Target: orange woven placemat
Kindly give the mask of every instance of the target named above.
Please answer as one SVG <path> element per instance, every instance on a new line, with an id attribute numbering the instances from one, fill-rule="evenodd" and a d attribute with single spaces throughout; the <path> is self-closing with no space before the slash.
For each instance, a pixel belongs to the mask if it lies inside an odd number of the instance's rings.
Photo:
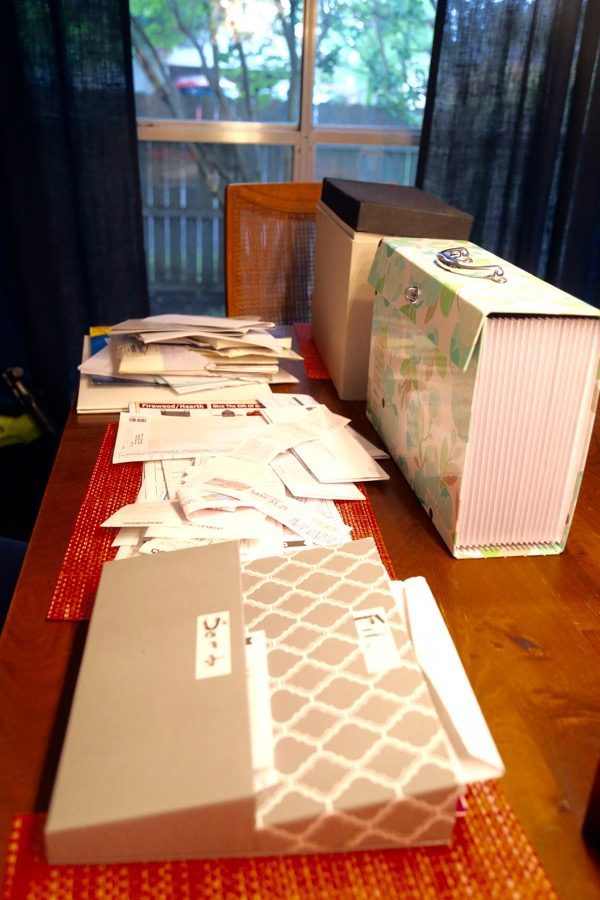
<path id="1" fill-rule="evenodd" d="M 309 379 L 329 379 L 329 374 L 318 352 L 311 335 L 311 328 L 310 324 L 302 323 L 297 323 L 294 325 L 300 353 L 303 357 L 305 370 Z"/>
<path id="2" fill-rule="evenodd" d="M 90 482 L 78 514 L 46 618 L 53 620 L 75 621 L 88 619 L 91 613 L 103 563 L 115 557 L 116 551 L 111 545 L 117 529 L 102 528 L 101 523 L 122 506 L 135 501 L 140 487 L 142 463 L 112 464 L 112 457 L 117 428 L 116 424 L 109 424 L 106 429 Z M 353 539 L 373 536 L 390 577 L 394 577 L 391 560 L 387 552 L 369 500 L 366 496 L 363 501 L 344 501 L 336 504 L 344 521 L 351 526 Z"/>
<path id="3" fill-rule="evenodd" d="M 373 900 L 424 900 L 514 898 L 534 900 L 558 898 L 523 830 L 496 782 L 475 785 L 468 791 L 468 812 L 457 822 L 451 847 L 340 853 L 315 856 L 287 856 L 243 859 L 103 865 L 51 866 L 45 862 L 43 850 L 43 814 L 22 815 L 14 818 L 5 871 L 2 900 L 23 900 L 27 898 L 74 900 L 97 898 L 104 900 L 136 900 L 142 898 L 217 900 Z"/>

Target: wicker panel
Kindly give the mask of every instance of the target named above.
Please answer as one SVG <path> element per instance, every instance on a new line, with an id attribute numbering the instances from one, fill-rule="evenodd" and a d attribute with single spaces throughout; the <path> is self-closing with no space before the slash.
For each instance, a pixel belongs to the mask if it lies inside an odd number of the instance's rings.
<path id="1" fill-rule="evenodd" d="M 321 192 L 321 183 L 231 184 L 226 193 L 226 262 L 227 312 L 231 316 L 260 314 L 264 319 L 280 324 L 290 324 L 309 321 L 313 282 L 316 208 Z"/>
<path id="2" fill-rule="evenodd" d="M 62 620 L 81 620 L 89 618 L 100 576 L 102 563 L 115 557 L 117 550 L 111 546 L 117 530 L 100 527 L 102 522 L 124 505 L 135 501 L 141 484 L 142 468 L 141 463 L 112 464 L 112 457 L 116 435 L 117 426 L 112 424 L 107 426 L 95 465 L 67 549 L 53 594 L 47 618 Z"/>

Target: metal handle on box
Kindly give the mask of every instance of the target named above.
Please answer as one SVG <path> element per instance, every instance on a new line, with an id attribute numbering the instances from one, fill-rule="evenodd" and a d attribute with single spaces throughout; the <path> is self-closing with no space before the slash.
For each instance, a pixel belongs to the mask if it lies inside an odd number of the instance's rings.
<path id="1" fill-rule="evenodd" d="M 505 276 L 502 267 L 497 264 L 478 265 L 474 264 L 467 248 L 461 247 L 454 247 L 439 251 L 436 255 L 436 261 L 443 267 L 452 271 L 457 271 L 461 274 L 477 273 L 481 272 L 483 276 L 499 283 L 503 283 L 507 280 Z"/>

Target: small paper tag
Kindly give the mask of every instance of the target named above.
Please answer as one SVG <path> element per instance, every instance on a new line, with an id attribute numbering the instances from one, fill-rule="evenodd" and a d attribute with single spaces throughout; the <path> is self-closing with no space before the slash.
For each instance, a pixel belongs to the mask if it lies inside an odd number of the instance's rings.
<path id="1" fill-rule="evenodd" d="M 399 666 L 399 656 L 393 634 L 384 609 L 380 607 L 357 611 L 354 615 L 354 621 L 359 640 L 359 645 L 362 652 L 368 674 L 387 671 Z"/>
<path id="2" fill-rule="evenodd" d="M 230 619 L 228 610 L 201 615 L 197 617 L 195 674 L 196 680 L 222 676 L 231 674 L 231 650 Z"/>

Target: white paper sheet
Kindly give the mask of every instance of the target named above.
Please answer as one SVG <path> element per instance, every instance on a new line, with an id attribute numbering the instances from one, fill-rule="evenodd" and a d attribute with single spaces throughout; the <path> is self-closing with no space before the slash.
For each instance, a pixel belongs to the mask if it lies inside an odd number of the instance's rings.
<path id="1" fill-rule="evenodd" d="M 161 459 L 144 462 L 143 466 L 142 481 L 138 495 L 137 500 L 143 502 L 168 499 L 168 492 Z"/>
<path id="2" fill-rule="evenodd" d="M 375 480 L 386 480 L 390 477 L 385 471 L 353 437 L 347 430 L 338 428 L 323 432 L 318 440 L 295 446 L 293 451 L 318 480 L 325 483 L 356 482 Z"/>
<path id="3" fill-rule="evenodd" d="M 254 631 L 246 633 L 246 667 L 250 721 L 251 749 L 254 784 L 254 788 L 257 794 L 278 782 L 278 776 L 275 767 L 271 705 L 267 656 L 267 639 L 264 631 Z"/>
<path id="4" fill-rule="evenodd" d="M 261 417 L 206 417 L 200 421 L 190 416 L 164 415 L 157 411 L 149 410 L 139 414 L 121 413 L 113 457 L 114 463 L 160 459 L 184 458 L 198 454 L 230 453 L 245 440 L 268 427 Z"/>
<path id="5" fill-rule="evenodd" d="M 164 331 L 183 330 L 188 331 L 195 328 L 205 331 L 238 331 L 242 334 L 252 328 L 274 328 L 274 323 L 264 322 L 258 317 L 247 316 L 238 318 L 180 314 L 160 314 L 139 319 L 129 319 L 116 324 L 111 329 L 111 333 L 120 333 L 133 334 L 145 331 Z"/>
<path id="6" fill-rule="evenodd" d="M 415 577 L 392 585 L 397 604 L 405 612 L 416 656 L 429 684 L 433 699 L 456 755 L 459 781 L 464 784 L 499 777 L 504 773 L 504 766 L 434 597 L 425 578 Z"/>
<path id="7" fill-rule="evenodd" d="M 252 506 L 286 526 L 310 543 L 320 546 L 332 546 L 343 543 L 348 540 L 350 528 L 342 523 L 334 523 L 314 510 L 309 514 L 301 502 L 290 498 L 279 497 L 260 489 L 256 489 L 244 483 L 215 478 L 202 483 L 204 490 L 227 494 L 242 501 L 244 505 Z"/>
<path id="8" fill-rule="evenodd" d="M 101 527 L 109 527 L 146 528 L 151 525 L 163 525 L 178 526 L 185 525 L 186 521 L 177 503 L 169 501 L 155 501 L 151 502 L 139 502 L 126 504 L 101 523 Z"/>
<path id="9" fill-rule="evenodd" d="M 298 423 L 290 422 L 283 422 L 279 424 L 268 424 L 266 428 L 239 445 L 234 452 L 235 456 L 240 459 L 272 461 L 278 455 L 289 448 L 316 438 L 320 430 L 312 424 L 304 421 Z"/>
<path id="10" fill-rule="evenodd" d="M 80 374 L 80 379 L 76 409 L 79 414 L 106 413 L 126 411 L 132 402 L 146 402 L 154 404 L 168 403 L 175 404 L 179 401 L 178 393 L 165 383 L 153 384 L 153 378 L 141 377 L 131 384 L 127 381 L 107 384 L 94 384 L 90 375 Z M 185 393 L 185 403 L 190 405 L 198 402 L 225 401 L 266 400 L 273 396 L 268 383 L 249 382 L 240 380 L 224 382 L 215 379 L 213 385 L 204 385 L 201 390 L 194 387 Z M 90 337 L 84 335 L 82 358 L 86 361 L 90 356 Z M 273 382 L 286 380 L 288 376 L 280 371 Z M 288 377 L 294 381 L 299 380 L 292 376 Z"/>
<path id="11" fill-rule="evenodd" d="M 364 500 L 364 496 L 355 484 L 351 483 L 326 484 L 318 481 L 312 475 L 293 453 L 285 452 L 276 457 L 271 463 L 272 468 L 285 485 L 289 492 L 296 498 L 306 498 L 340 500 Z"/>

